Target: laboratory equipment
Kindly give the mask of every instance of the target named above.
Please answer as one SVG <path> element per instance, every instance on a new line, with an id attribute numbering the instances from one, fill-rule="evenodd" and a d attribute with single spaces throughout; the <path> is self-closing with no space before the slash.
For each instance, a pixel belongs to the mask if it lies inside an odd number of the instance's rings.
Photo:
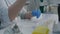
<path id="1" fill-rule="evenodd" d="M 58 17 L 60 23 L 60 3 L 58 6 Z"/>
<path id="2" fill-rule="evenodd" d="M 14 32 L 15 33 L 21 32 L 20 31 L 17 25 L 15 23 L 15 25 L 12 29 Z"/>
<path id="3" fill-rule="evenodd" d="M 44 25 L 44 23 L 40 24 L 41 23 L 37 24 L 37 25 L 35 29 L 33 30 L 32 34 L 49 34 L 48 22 L 47 24 L 47 21 Z"/>
<path id="4" fill-rule="evenodd" d="M 46 0 L 47 1 L 43 0 L 40 0 L 40 4 L 39 9 L 40 9 L 42 13 L 46 13 L 47 11 L 48 1 Z"/>
<path id="5" fill-rule="evenodd" d="M 48 34 L 49 32 L 49 31 L 48 27 L 44 26 L 39 26 L 31 33 L 34 34 Z"/>
<path id="6" fill-rule="evenodd" d="M 4 34 L 22 34 L 22 33 L 19 29 L 17 25 L 15 24 L 12 29 L 12 27 L 8 28 L 10 29 L 5 30 Z"/>
<path id="7" fill-rule="evenodd" d="M 41 11 L 38 9 L 34 10 L 32 10 L 32 16 L 37 16 L 35 17 L 39 18 L 41 14 Z"/>
<path id="8" fill-rule="evenodd" d="M 44 6 L 41 6 L 39 7 L 42 13 L 44 13 Z"/>
<path id="9" fill-rule="evenodd" d="M 43 31 L 44 32 L 44 30 L 43 30 L 46 27 L 45 33 L 46 31 L 49 31 L 47 33 L 49 32 L 49 33 L 52 33 L 53 30 L 53 26 L 55 22 L 55 20 L 53 20 L 51 15 L 45 15 L 45 17 L 42 18 L 44 20 L 40 20 L 36 22 L 39 22 L 39 23 L 37 23 L 37 26 L 36 29 L 33 30 L 33 32 L 32 32 L 34 34 L 36 33 L 37 34 L 41 33 Z M 39 28 L 43 28 L 40 30 Z M 44 34 L 43 32 L 42 34 Z M 46 21 L 47 20 L 47 21 Z M 42 31 L 41 30 L 42 30 Z M 41 31 L 41 32 L 40 31 Z"/>

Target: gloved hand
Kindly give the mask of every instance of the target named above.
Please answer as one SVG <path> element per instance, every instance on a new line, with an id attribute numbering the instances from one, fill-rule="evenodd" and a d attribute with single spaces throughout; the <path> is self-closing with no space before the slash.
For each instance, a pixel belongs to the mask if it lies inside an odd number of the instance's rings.
<path id="1" fill-rule="evenodd" d="M 41 11 L 38 9 L 34 10 L 32 10 L 32 16 L 37 16 L 35 17 L 39 18 L 41 14 Z"/>

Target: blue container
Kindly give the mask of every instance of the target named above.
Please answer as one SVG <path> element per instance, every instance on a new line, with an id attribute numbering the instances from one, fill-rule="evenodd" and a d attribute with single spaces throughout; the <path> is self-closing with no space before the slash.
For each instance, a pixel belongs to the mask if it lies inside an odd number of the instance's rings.
<path id="1" fill-rule="evenodd" d="M 41 13 L 40 9 L 35 9 L 37 10 L 32 10 L 32 16 L 36 16 L 38 19 L 40 17 Z"/>

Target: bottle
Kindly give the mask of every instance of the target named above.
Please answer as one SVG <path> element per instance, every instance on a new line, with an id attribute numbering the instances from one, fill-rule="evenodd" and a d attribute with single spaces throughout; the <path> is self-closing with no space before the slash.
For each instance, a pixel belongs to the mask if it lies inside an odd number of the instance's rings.
<path id="1" fill-rule="evenodd" d="M 22 33 L 19 29 L 17 25 L 15 23 L 15 25 L 12 29 L 12 31 L 16 34 L 22 34 Z"/>
<path id="2" fill-rule="evenodd" d="M 49 34 L 49 32 L 48 23 L 43 24 L 39 23 L 39 25 L 38 23 L 36 27 L 33 31 L 32 34 Z M 40 26 L 40 24 L 41 24 L 41 25 Z"/>
<path id="3" fill-rule="evenodd" d="M 39 26 L 31 33 L 34 34 L 48 34 L 49 32 L 49 31 L 48 27 L 44 26 Z"/>

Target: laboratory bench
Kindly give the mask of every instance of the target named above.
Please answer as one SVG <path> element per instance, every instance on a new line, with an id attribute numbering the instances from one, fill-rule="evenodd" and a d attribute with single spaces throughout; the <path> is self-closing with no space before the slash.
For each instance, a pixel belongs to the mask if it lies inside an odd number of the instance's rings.
<path id="1" fill-rule="evenodd" d="M 32 34 L 32 32 L 37 24 L 40 22 L 41 22 L 40 24 L 41 26 L 42 22 L 46 21 L 51 20 L 53 20 L 50 22 L 52 23 L 47 26 L 50 28 L 51 32 L 50 30 L 49 34 L 53 34 L 52 33 L 51 31 L 54 29 L 52 29 L 54 22 L 53 24 L 54 20 L 56 25 L 58 22 L 58 15 L 56 14 L 41 14 L 40 18 L 38 19 L 34 19 L 34 18 L 33 16 L 32 20 L 22 20 L 21 21 L 20 16 L 16 17 L 15 22 L 18 26 L 20 30 L 23 34 Z M 0 34 L 4 34 L 4 32 L 8 29 L 10 28 L 8 27 L 2 30 L 0 30 Z"/>

